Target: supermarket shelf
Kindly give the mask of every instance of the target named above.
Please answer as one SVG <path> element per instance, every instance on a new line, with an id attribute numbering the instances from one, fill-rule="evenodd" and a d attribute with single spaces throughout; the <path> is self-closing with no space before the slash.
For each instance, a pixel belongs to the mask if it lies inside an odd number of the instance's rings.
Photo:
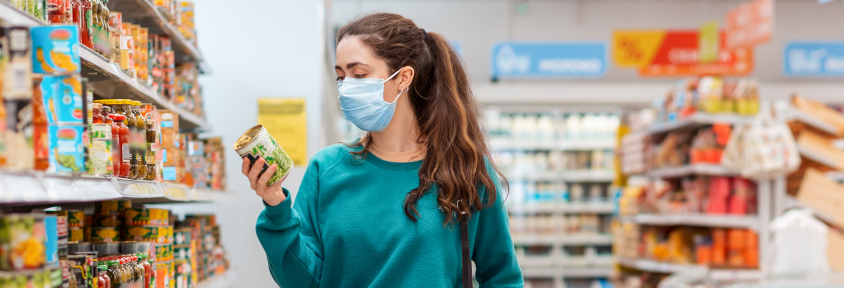
<path id="1" fill-rule="evenodd" d="M 555 181 L 578 182 L 612 182 L 615 178 L 615 173 L 611 170 L 562 170 L 564 171 L 552 172 L 541 172 L 528 175 L 507 175 L 508 180 L 537 181 Z"/>
<path id="2" fill-rule="evenodd" d="M 704 175 L 727 176 L 737 175 L 737 173 L 721 165 L 713 164 L 695 164 L 672 168 L 664 168 L 653 170 L 648 172 L 648 175 L 652 177 L 667 178 L 675 178 L 693 175 Z"/>
<path id="3" fill-rule="evenodd" d="M 179 107 L 178 107 L 157 93 L 155 90 L 126 73 L 116 64 L 103 57 L 89 48 L 83 45 L 79 45 L 79 53 L 83 63 L 82 75 L 89 78 L 91 82 L 89 82 L 96 94 L 108 98 L 129 98 L 134 100 L 156 104 L 157 108 L 175 111 L 179 115 L 181 128 L 191 129 L 192 128 L 198 128 L 205 131 L 210 131 L 211 127 L 203 118 Z"/>
<path id="4" fill-rule="evenodd" d="M 197 63 L 200 70 L 204 73 L 211 73 L 210 69 L 204 61 L 203 57 L 200 51 L 181 34 L 175 26 L 171 25 L 165 16 L 151 1 L 145 0 L 113 0 L 108 3 L 109 8 L 113 11 L 118 11 L 122 13 L 124 21 L 140 25 L 149 29 L 149 34 L 164 34 L 170 36 L 175 57 L 176 63 L 189 62 Z"/>
<path id="5" fill-rule="evenodd" d="M 203 281 L 197 284 L 195 288 L 225 288 L 232 287 L 235 283 L 237 279 L 238 275 L 235 271 L 230 270 L 220 275 L 217 275 L 209 279 Z"/>
<path id="6" fill-rule="evenodd" d="M 546 151 L 555 150 L 570 151 L 593 150 L 604 150 L 615 149 L 617 143 L 613 140 L 597 140 L 593 141 L 589 140 L 582 141 L 560 140 L 559 143 L 522 143 L 514 141 L 493 141 L 490 148 L 495 151 L 512 151 L 516 150 L 535 151 Z"/>
<path id="7" fill-rule="evenodd" d="M 666 133 L 677 130 L 690 129 L 717 123 L 725 123 L 734 124 L 747 123 L 752 121 L 752 117 L 741 116 L 732 114 L 715 114 L 698 113 L 674 122 L 656 124 L 651 126 L 648 130 L 653 135 Z"/>
<path id="8" fill-rule="evenodd" d="M 556 277 L 573 278 L 603 278 L 611 276 L 613 272 L 613 268 L 560 268 L 562 269 L 554 268 L 523 268 L 522 271 L 523 277 L 528 278 L 552 278 Z"/>
<path id="9" fill-rule="evenodd" d="M 830 167 L 838 167 L 837 163 L 824 155 L 811 149 L 807 148 L 803 145 L 797 144 L 797 148 L 800 155 L 814 161 Z"/>
<path id="10" fill-rule="evenodd" d="M 559 145 L 559 149 L 565 151 L 570 151 L 593 150 L 606 150 L 615 149 L 617 145 L 615 140 L 605 140 L 603 141 L 565 141 Z"/>
<path id="11" fill-rule="evenodd" d="M 541 204 L 518 204 L 506 206 L 507 211 L 511 214 L 529 214 L 578 213 L 605 213 L 607 214 L 615 212 L 615 207 L 613 203 L 603 202 L 585 202 L 583 203 L 575 203 Z"/>
<path id="12" fill-rule="evenodd" d="M 754 216 L 709 215 L 701 214 L 686 214 L 664 215 L 641 214 L 633 216 L 621 216 L 622 221 L 646 225 L 667 226 L 673 226 L 677 225 L 688 226 L 713 227 L 724 227 L 757 229 L 760 223 L 758 218 Z"/>
<path id="13" fill-rule="evenodd" d="M 800 121 L 825 132 L 834 135 L 838 135 L 838 131 L 836 127 L 816 117 L 793 107 L 791 107 L 787 110 L 791 117 L 791 119 Z"/>
<path id="14" fill-rule="evenodd" d="M 562 234 L 560 235 L 536 235 L 514 236 L 512 238 L 514 245 L 608 245 L 612 243 L 612 239 L 611 235 L 595 234 L 589 234 L 579 235 L 575 234 L 571 235 L 567 234 Z"/>
<path id="15" fill-rule="evenodd" d="M 620 257 L 616 261 L 622 266 L 643 271 L 669 274 L 696 269 L 702 269 L 707 271 L 709 275 L 707 279 L 716 280 L 754 279 L 760 279 L 762 275 L 761 271 L 756 269 L 710 269 L 704 265 L 686 264 L 679 264 L 667 263 L 643 259 L 631 259 Z"/>
<path id="16" fill-rule="evenodd" d="M 39 172 L 22 173 L 2 172 L 0 176 L 0 205 L 29 204 L 68 203 L 102 201 L 106 200 L 129 199 L 138 204 L 188 203 L 195 202 L 213 202 L 235 194 L 231 192 L 221 192 L 190 188 L 184 185 L 178 184 L 159 183 L 154 181 L 144 181 L 88 176 L 52 175 Z"/>
<path id="17" fill-rule="evenodd" d="M 516 151 L 520 150 L 527 151 L 548 151 L 557 149 L 557 145 L 554 143 L 524 143 L 512 141 L 492 141 L 491 145 L 491 150 L 496 151 Z"/>
<path id="18" fill-rule="evenodd" d="M 209 124 L 200 117 L 176 106 L 159 95 L 149 87 L 140 83 L 136 79 L 125 73 L 116 65 L 84 45 L 78 45 L 80 57 L 83 63 L 81 76 L 89 78 L 90 83 L 96 94 L 109 98 L 129 98 L 137 101 L 154 103 L 159 109 L 170 109 L 180 115 L 180 126 L 187 129 L 196 128 L 207 131 L 212 130 Z M 10 25 L 31 27 L 47 25 L 46 23 L 12 6 L 8 2 L 0 1 L 0 17 Z M 147 1 L 141 0 L 130 0 L 134 1 Z"/>

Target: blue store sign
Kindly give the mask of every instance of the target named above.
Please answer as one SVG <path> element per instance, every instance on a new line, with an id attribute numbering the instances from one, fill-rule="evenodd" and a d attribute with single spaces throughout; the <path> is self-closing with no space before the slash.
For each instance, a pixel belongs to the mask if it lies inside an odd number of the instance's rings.
<path id="1" fill-rule="evenodd" d="M 784 75 L 789 76 L 818 77 L 844 77 L 844 42 L 792 42 L 788 44 L 784 50 Z"/>
<path id="2" fill-rule="evenodd" d="M 492 51 L 492 76 L 503 78 L 560 78 L 583 77 L 601 77 L 606 73 L 608 60 L 608 46 L 604 43 L 553 42 L 545 43 L 512 42 L 505 42 L 495 45 Z"/>

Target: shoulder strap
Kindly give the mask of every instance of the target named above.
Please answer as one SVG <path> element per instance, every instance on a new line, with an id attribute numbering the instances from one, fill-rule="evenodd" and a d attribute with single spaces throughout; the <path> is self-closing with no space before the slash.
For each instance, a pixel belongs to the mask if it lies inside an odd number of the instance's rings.
<path id="1" fill-rule="evenodd" d="M 471 262 L 469 250 L 468 229 L 468 216 L 464 211 L 459 215 L 461 240 L 462 254 L 462 276 L 463 288 L 473 288 L 472 279 Z M 459 206 L 459 200 L 458 202 L 458 208 Z"/>

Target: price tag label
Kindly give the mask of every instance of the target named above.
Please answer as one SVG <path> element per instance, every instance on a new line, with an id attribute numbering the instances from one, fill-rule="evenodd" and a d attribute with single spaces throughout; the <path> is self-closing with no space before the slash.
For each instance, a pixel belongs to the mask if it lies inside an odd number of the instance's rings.
<path id="1" fill-rule="evenodd" d="M 187 196 L 186 190 L 180 187 L 167 187 L 166 191 L 166 195 L 172 198 L 188 201 Z"/>

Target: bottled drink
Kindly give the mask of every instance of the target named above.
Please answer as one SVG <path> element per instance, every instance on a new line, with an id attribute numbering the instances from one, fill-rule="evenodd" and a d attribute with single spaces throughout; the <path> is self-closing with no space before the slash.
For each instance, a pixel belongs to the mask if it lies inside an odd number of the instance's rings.
<path id="1" fill-rule="evenodd" d="M 140 254 L 141 263 L 144 269 L 143 288 L 151 288 L 152 284 L 152 275 L 153 271 L 152 267 L 147 258 L 149 257 L 145 254 Z"/>
<path id="2" fill-rule="evenodd" d="M 99 274 L 98 272 L 97 286 L 95 287 L 106 288 L 110 288 L 111 286 L 110 279 L 106 272 L 108 268 L 108 266 L 102 261 L 100 261 L 98 266 Z"/>

